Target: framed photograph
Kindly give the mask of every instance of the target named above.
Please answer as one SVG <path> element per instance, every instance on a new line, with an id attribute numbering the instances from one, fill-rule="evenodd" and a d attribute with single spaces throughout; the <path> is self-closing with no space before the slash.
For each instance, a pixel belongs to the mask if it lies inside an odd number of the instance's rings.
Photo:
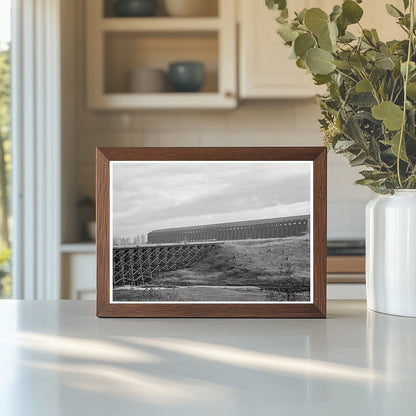
<path id="1" fill-rule="evenodd" d="M 269 318 L 280 317 L 325 318 L 326 311 L 326 149 L 322 147 L 288 147 L 251 148 L 97 148 L 97 317 L 222 317 Z"/>

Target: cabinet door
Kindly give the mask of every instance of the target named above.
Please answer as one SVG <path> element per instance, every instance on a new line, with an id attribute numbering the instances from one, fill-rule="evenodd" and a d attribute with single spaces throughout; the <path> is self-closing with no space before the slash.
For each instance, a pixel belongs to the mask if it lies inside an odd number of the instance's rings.
<path id="1" fill-rule="evenodd" d="M 240 98 L 297 98 L 310 97 L 325 91 L 322 87 L 318 87 L 314 85 L 309 74 L 298 68 L 293 60 L 288 58 L 292 51 L 283 42 L 277 34 L 276 12 L 268 10 L 263 1 L 239 0 L 240 32 Z M 381 39 L 385 41 L 396 38 L 401 39 L 404 33 L 386 11 L 384 3 L 377 0 L 366 0 L 361 5 L 364 10 L 364 16 L 361 23 L 364 27 L 377 29 Z M 334 4 L 342 4 L 341 0 L 299 0 L 291 6 L 291 11 L 299 11 L 304 8 L 319 7 L 327 12 L 331 11 Z M 396 5 L 399 9 L 403 8 L 402 0 L 393 0 L 388 2 Z M 350 26 L 349 30 L 357 34 L 361 31 L 358 25 Z"/>
<path id="2" fill-rule="evenodd" d="M 314 85 L 310 74 L 296 66 L 295 61 L 289 58 L 292 50 L 284 45 L 282 40 L 277 34 L 276 12 L 268 10 L 264 1 L 252 0 L 239 0 L 240 28 L 240 47 L 239 51 L 240 67 L 240 98 L 299 98 L 312 97 L 319 93 L 322 89 Z M 296 10 L 313 7 L 320 7 L 330 10 L 331 6 L 325 8 L 325 3 L 331 4 L 329 0 L 300 0 L 296 2 Z"/>
<path id="3" fill-rule="evenodd" d="M 89 253 L 69 253 L 62 256 L 62 298 L 74 300 L 91 300 L 95 299 L 96 283 L 96 258 L 95 254 Z"/>

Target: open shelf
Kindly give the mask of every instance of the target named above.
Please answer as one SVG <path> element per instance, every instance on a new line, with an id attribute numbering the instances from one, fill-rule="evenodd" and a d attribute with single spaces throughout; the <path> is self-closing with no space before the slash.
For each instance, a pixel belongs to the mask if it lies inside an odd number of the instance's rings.
<path id="1" fill-rule="evenodd" d="M 215 93 L 181 93 L 137 94 L 126 93 L 124 94 L 106 94 L 101 97 L 100 102 L 94 107 L 102 109 L 111 109 L 115 108 L 128 110 L 129 109 L 202 109 L 235 108 L 235 102 L 232 96 L 228 97 L 226 96 L 222 97 Z"/>
<path id="2" fill-rule="evenodd" d="M 171 108 L 184 109 L 226 109 L 235 108 L 237 104 L 236 49 L 235 3 L 228 0 L 208 0 L 217 6 L 215 16 L 195 17 L 169 17 L 161 6 L 157 17 L 114 17 L 113 1 L 89 0 L 86 5 L 87 9 L 87 67 L 88 107 L 96 110 L 127 109 L 167 109 Z M 129 86 L 129 75 L 132 71 L 144 68 L 162 70 L 167 74 L 170 63 L 184 61 L 203 62 L 205 69 L 205 81 L 200 91 L 193 93 L 176 93 L 169 84 L 159 92 L 150 94 L 131 92 Z"/>
<path id="3" fill-rule="evenodd" d="M 186 17 L 186 19 L 193 19 L 196 17 L 219 17 L 219 0 L 204 0 L 204 7 L 205 11 L 197 16 L 193 17 Z M 102 16 L 106 19 L 116 17 L 115 12 L 115 4 L 117 0 L 99 0 L 103 6 L 103 11 Z M 158 17 L 175 18 L 168 15 L 168 8 L 166 7 L 165 0 L 157 0 L 157 13 L 155 17 L 144 17 L 138 18 L 142 20 L 145 19 L 153 19 Z M 135 19 L 130 17 L 120 17 L 120 19 L 126 20 Z"/>
<path id="4" fill-rule="evenodd" d="M 101 25 L 102 30 L 108 32 L 116 31 L 119 32 L 126 31 L 151 32 L 184 31 L 192 31 L 196 32 L 201 31 L 212 31 L 220 29 L 220 20 L 217 18 L 174 18 L 169 17 L 141 18 L 115 18 L 111 18 L 103 19 Z"/>
<path id="5" fill-rule="evenodd" d="M 218 41 L 216 32 L 193 33 L 183 32 L 144 33 L 128 32 L 114 32 L 105 34 L 104 44 L 105 64 L 105 83 L 104 90 L 105 94 L 130 94 L 128 87 L 129 71 L 139 68 L 145 68 L 160 69 L 165 71 L 167 77 L 169 63 L 180 61 L 197 61 L 204 63 L 206 75 L 204 84 L 200 92 L 194 93 L 182 93 L 174 97 L 175 100 L 185 98 L 190 94 L 194 95 L 204 93 L 218 93 Z M 175 93 L 168 84 L 166 90 L 154 95 Z"/>
<path id="6" fill-rule="evenodd" d="M 72 254 L 81 253 L 90 254 L 94 254 L 96 251 L 96 246 L 95 242 L 86 241 L 88 242 L 66 243 L 62 243 L 60 249 L 61 253 Z"/>

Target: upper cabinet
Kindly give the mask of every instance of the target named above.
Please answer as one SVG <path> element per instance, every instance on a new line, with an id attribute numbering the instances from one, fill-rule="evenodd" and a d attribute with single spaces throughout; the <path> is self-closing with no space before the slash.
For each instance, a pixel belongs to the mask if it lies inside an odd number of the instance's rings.
<path id="1" fill-rule="evenodd" d="M 144 17 L 128 17 L 128 1 L 124 1 L 124 8 L 118 8 L 123 1 L 103 0 L 88 0 L 86 4 L 87 10 L 87 101 L 90 109 L 130 109 L 187 108 L 235 108 L 237 101 L 236 5 L 234 1 L 226 0 L 172 0 L 158 1 L 157 15 Z"/>
<path id="2" fill-rule="evenodd" d="M 241 99 L 270 98 L 307 98 L 325 92 L 325 87 L 318 87 L 314 85 L 311 76 L 304 70 L 298 68 L 294 60 L 290 59 L 291 49 L 284 45 L 282 40 L 277 34 L 277 24 L 275 19 L 277 12 L 268 10 L 263 0 L 238 0 L 239 30 L 239 87 Z M 404 33 L 388 14 L 383 3 L 379 0 L 365 0 L 361 5 L 365 13 L 361 23 L 364 27 L 377 29 L 382 41 L 394 38 L 403 38 Z M 341 0 L 337 1 L 329 0 L 298 0 L 292 2 L 288 2 L 290 11 L 299 11 L 304 8 L 319 7 L 329 13 L 335 4 L 342 4 Z M 392 3 L 402 10 L 403 6 L 402 0 L 394 0 L 389 3 Z M 350 26 L 349 30 L 360 31 L 359 26 Z"/>
<path id="3" fill-rule="evenodd" d="M 268 10 L 264 1 L 252 0 L 239 0 L 239 64 L 239 89 L 241 98 L 305 98 L 315 96 L 322 90 L 314 85 L 311 76 L 301 69 L 297 67 L 294 60 L 289 58 L 291 51 L 283 42 L 277 34 L 276 12 Z M 325 3 L 330 4 L 330 0 L 321 1 L 317 0 L 297 0 L 296 5 L 296 10 L 312 7 L 325 7 Z"/>
<path id="4" fill-rule="evenodd" d="M 314 86 L 311 75 L 296 66 L 295 61 L 289 58 L 291 51 L 282 41 L 277 34 L 276 12 L 268 10 L 263 0 L 143 0 L 138 2 L 129 0 L 87 0 L 87 96 L 89 109 L 156 109 L 171 108 L 212 109 L 230 109 L 236 107 L 238 99 L 279 99 L 308 98 L 325 92 L 325 87 Z M 361 5 L 366 11 L 362 22 L 365 27 L 378 29 L 381 40 L 403 36 L 393 18 L 387 14 L 384 5 L 377 0 L 366 0 Z M 139 17 L 127 17 L 119 7 L 134 4 L 158 4 L 155 16 Z M 290 6 L 299 10 L 304 8 L 319 7 L 330 13 L 334 4 L 342 3 L 332 0 L 298 0 Z M 392 0 L 398 7 L 402 8 L 402 0 Z M 239 28 L 239 37 L 237 40 L 237 21 Z M 239 62 L 237 66 L 237 42 Z M 237 79 L 239 79 L 239 91 L 237 91 Z M 203 85 L 198 89 L 199 82 Z"/>

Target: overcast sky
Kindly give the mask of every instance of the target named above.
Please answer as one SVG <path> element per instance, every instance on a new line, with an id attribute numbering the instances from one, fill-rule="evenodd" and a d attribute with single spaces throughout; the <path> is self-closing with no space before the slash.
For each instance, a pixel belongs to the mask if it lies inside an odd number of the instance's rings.
<path id="1" fill-rule="evenodd" d="M 288 216 L 310 214 L 310 162 L 220 162 L 132 162 L 112 162 L 113 182 L 113 234 L 118 237 L 133 237 L 157 229 Z"/>

